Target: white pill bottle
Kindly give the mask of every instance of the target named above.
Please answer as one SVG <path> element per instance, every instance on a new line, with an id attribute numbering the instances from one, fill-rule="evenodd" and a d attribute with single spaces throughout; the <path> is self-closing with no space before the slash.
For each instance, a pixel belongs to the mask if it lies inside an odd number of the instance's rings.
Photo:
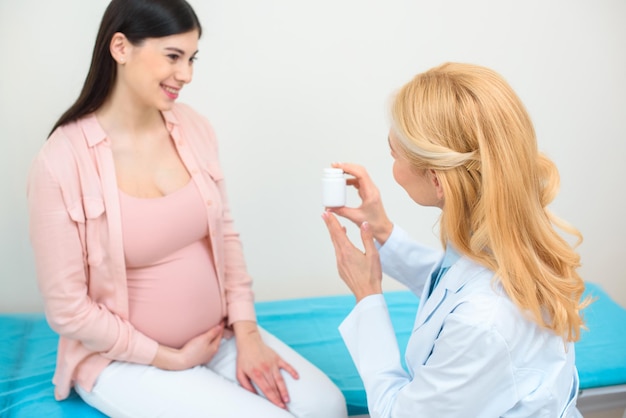
<path id="1" fill-rule="evenodd" d="M 343 170 L 339 168 L 324 168 L 323 173 L 322 182 L 323 194 L 322 198 L 324 207 L 341 207 L 346 205 L 346 179 Z"/>

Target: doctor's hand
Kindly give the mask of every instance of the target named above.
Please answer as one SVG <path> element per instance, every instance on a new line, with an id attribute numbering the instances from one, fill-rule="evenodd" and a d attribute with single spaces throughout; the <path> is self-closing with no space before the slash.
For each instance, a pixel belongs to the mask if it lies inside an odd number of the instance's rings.
<path id="1" fill-rule="evenodd" d="M 328 210 L 353 222 L 360 227 L 365 221 L 369 224 L 374 238 L 382 245 L 387 240 L 393 229 L 393 224 L 387 216 L 383 206 L 379 191 L 369 176 L 365 168 L 359 165 L 346 163 L 335 163 L 331 165 L 335 168 L 340 168 L 346 173 L 354 177 L 347 179 L 347 184 L 356 188 L 362 201 L 361 205 L 356 208 L 344 207 L 328 208 Z"/>
<path id="2" fill-rule="evenodd" d="M 335 250 L 339 275 L 355 296 L 357 303 L 362 299 L 370 295 L 382 293 L 382 270 L 379 255 L 375 245 L 372 231 L 369 224 L 365 222 L 360 226 L 361 236 L 365 251 L 363 252 L 352 244 L 348 238 L 345 229 L 334 215 L 327 211 L 322 216 L 330 233 Z"/>
<path id="3" fill-rule="evenodd" d="M 256 323 L 252 321 L 238 321 L 233 323 L 237 348 L 237 356 L 236 377 L 242 387 L 253 393 L 257 393 L 255 386 L 262 392 L 269 401 L 281 408 L 287 409 L 286 404 L 290 401 L 288 391 L 281 370 L 285 370 L 295 379 L 299 378 L 298 372 L 263 341 Z"/>

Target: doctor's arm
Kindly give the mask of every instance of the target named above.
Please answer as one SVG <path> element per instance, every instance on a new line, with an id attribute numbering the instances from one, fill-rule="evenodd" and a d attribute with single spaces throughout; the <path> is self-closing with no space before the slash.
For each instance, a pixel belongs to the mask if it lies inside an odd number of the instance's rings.
<path id="1" fill-rule="evenodd" d="M 392 232 L 383 246 L 378 246 L 383 272 L 394 279 L 408 287 L 415 295 L 420 296 L 426 281 L 436 267 L 440 264 L 443 257 L 443 251 L 423 245 L 415 241 L 402 229 L 398 225 L 394 225 Z"/>
<path id="2" fill-rule="evenodd" d="M 402 367 L 396 337 L 382 293 L 380 284 L 382 275 L 378 252 L 373 242 L 372 232 L 366 222 L 361 227 L 361 235 L 365 249 L 364 254 L 350 242 L 335 216 L 326 211 L 323 216 L 335 248 L 339 273 L 356 297 L 357 305 L 340 326 L 340 332 L 363 381 L 367 395 L 369 410 L 372 418 L 394 418 L 422 416 L 500 416 L 487 409 L 499 406 L 492 401 L 495 393 L 499 399 L 514 399 L 515 388 L 510 387 L 513 382 L 507 347 L 502 337 L 487 325 L 472 322 L 472 316 L 463 314 L 463 307 L 448 315 L 434 342 L 428 338 L 420 341 L 415 340 L 418 330 L 414 332 L 407 348 L 406 358 L 410 374 Z M 426 350 L 426 355 L 419 355 Z"/>
<path id="3" fill-rule="evenodd" d="M 363 381 L 367 395 L 369 412 L 372 418 L 447 417 L 470 416 L 499 416 L 516 403 L 516 390 L 506 344 L 499 334 L 486 327 L 469 323 L 462 317 L 450 314 L 432 347 L 432 351 L 424 360 L 420 354 L 430 342 L 414 340 L 416 333 L 409 342 L 406 353 L 407 364 L 411 371 L 410 375 L 402 368 L 397 342 L 384 299 L 373 296 L 360 302 L 340 326 L 340 332 Z"/>

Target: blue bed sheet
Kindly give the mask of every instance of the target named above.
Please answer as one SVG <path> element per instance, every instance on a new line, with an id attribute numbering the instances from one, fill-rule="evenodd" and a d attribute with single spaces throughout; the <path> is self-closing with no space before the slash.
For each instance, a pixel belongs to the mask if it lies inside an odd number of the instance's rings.
<path id="1" fill-rule="evenodd" d="M 580 381 L 580 389 L 586 389 L 626 384 L 626 309 L 611 299 L 599 286 L 588 283 L 586 293 L 596 298 L 595 302 L 585 309 L 583 315 L 588 329 L 582 331 L 581 338 L 576 344 L 576 364 L 578 369 Z"/>
<path id="2" fill-rule="evenodd" d="M 0 314 L 0 416 L 20 418 L 41 417 L 51 418 L 62 417 L 104 417 L 99 412 L 89 407 L 74 392 L 67 401 L 59 402 L 54 401 L 51 380 L 54 371 L 57 336 L 48 326 L 42 314 Z M 367 413 L 367 404 L 363 385 L 337 330 L 338 326 L 354 305 L 353 296 L 329 296 L 266 302 L 258 302 L 256 306 L 259 324 L 284 341 L 324 371 L 339 387 L 345 395 L 350 415 Z M 581 382 L 581 389 L 626 384 L 626 310 L 616 303 L 597 285 L 588 283 L 586 293 L 598 298 L 585 312 L 588 329 L 583 332 L 581 340 L 576 344 L 577 364 Z M 405 347 L 410 334 L 419 299 L 409 292 L 399 291 L 385 294 L 401 350 Z"/>

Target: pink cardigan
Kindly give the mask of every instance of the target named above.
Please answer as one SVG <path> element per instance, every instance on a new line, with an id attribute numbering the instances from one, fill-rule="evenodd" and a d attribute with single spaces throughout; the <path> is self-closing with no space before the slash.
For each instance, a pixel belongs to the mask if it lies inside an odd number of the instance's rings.
<path id="1" fill-rule="evenodd" d="M 38 284 L 44 298 L 46 315 L 49 325 L 60 335 L 54 381 L 57 399 L 66 399 L 74 382 L 89 391 L 100 372 L 113 360 L 150 364 L 156 354 L 158 343 L 136 330 L 128 320 L 128 299 L 117 182 L 110 141 L 93 114 L 57 129 L 46 142 L 36 158 L 31 169 L 28 186 L 30 234 L 35 256 Z M 208 218 L 207 230 L 210 236 L 224 310 L 229 324 L 243 320 L 256 320 L 251 279 L 247 273 L 238 233 L 234 231 L 218 157 L 217 143 L 214 132 L 207 120 L 185 105 L 178 104 L 170 111 L 164 112 L 163 116 L 181 158 L 206 203 Z"/>

